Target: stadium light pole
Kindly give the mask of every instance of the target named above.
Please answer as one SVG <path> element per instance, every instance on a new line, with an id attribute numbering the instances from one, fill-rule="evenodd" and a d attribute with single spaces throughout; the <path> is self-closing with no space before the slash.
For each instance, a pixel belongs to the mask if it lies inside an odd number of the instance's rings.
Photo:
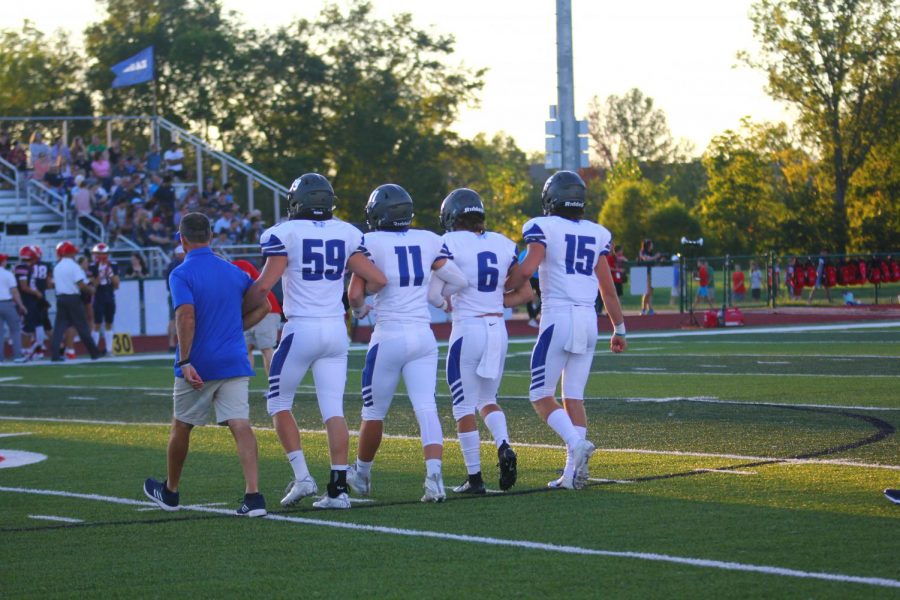
<path id="1" fill-rule="evenodd" d="M 574 112 L 574 85 L 573 62 L 572 21 L 571 0 L 556 0 L 557 52 L 558 119 L 560 123 L 561 161 L 561 169 L 576 171 L 580 168 L 580 151 L 577 125 Z"/>

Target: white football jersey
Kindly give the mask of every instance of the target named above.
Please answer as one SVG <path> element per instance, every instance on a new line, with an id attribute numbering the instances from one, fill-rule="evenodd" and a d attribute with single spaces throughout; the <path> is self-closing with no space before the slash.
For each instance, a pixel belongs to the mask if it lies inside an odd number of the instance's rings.
<path id="1" fill-rule="evenodd" d="M 288 256 L 288 265 L 282 277 L 284 314 L 287 318 L 304 317 L 340 317 L 346 313 L 341 299 L 344 291 L 344 276 L 348 259 L 357 252 L 366 253 L 363 235 L 358 228 L 337 219 L 319 221 L 301 219 L 286 221 L 267 229 L 260 238 L 263 256 Z"/>
<path id="2" fill-rule="evenodd" d="M 587 220 L 574 221 L 558 216 L 543 216 L 531 219 L 523 227 L 523 237 L 527 243 L 539 243 L 545 246 L 546 254 L 538 269 L 541 286 L 541 305 L 549 309 L 575 305 L 594 306 L 598 293 L 598 280 L 594 271 L 600 257 L 610 253 L 612 235 L 605 227 Z"/>
<path id="3" fill-rule="evenodd" d="M 453 308 L 452 315 L 454 320 L 494 313 L 503 313 L 504 284 L 509 270 L 517 261 L 517 250 L 514 242 L 500 234 L 492 232 L 477 233 L 466 231 L 457 231 L 444 234 L 443 240 L 454 260 L 466 278 L 468 286 L 452 296 L 451 301 Z"/>
<path id="4" fill-rule="evenodd" d="M 419 322 L 430 323 L 430 312 L 428 308 L 427 292 L 432 273 L 432 264 L 440 258 L 453 258 L 439 236 L 427 230 L 410 229 L 403 232 L 377 231 L 366 234 L 366 247 L 373 262 L 386 275 L 387 285 L 374 296 L 374 308 L 376 312 L 376 324 L 389 321 Z"/>

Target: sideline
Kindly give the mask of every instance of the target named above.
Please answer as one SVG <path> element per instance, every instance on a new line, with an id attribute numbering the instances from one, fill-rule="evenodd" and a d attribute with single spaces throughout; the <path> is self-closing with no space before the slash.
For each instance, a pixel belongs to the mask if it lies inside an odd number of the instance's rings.
<path id="1" fill-rule="evenodd" d="M 776 333 L 792 333 L 895 328 L 900 326 L 900 321 L 878 321 L 874 322 L 850 322 L 841 324 L 764 327 L 722 328 L 718 329 L 650 332 L 637 332 L 629 334 L 629 339 L 650 339 L 707 336 L 721 336 Z M 165 360 L 170 362 L 175 358 L 173 353 L 151 353 L 116 357 L 107 357 L 98 361 L 93 361 L 87 358 L 80 358 L 64 362 L 61 366 L 87 364 L 101 365 L 111 363 L 124 363 Z M 0 368 L 26 368 L 52 365 L 45 361 L 19 364 L 0 364 Z M 521 343 L 533 343 L 535 338 L 529 337 L 517 337 L 509 339 L 510 344 Z M 367 344 L 351 343 L 349 352 L 366 352 Z M 437 343 L 439 348 L 446 348 L 450 342 L 442 341 Z M 599 336 L 604 337 L 608 332 L 601 331 Z"/>
<path id="2" fill-rule="evenodd" d="M 672 563 L 719 570 L 749 572 L 779 576 L 868 585 L 889 588 L 900 588 L 900 580 L 875 577 L 865 577 L 835 573 L 805 571 L 775 566 L 761 565 L 642 552 L 605 550 L 520 540 L 458 534 L 435 531 L 400 528 L 271 514 L 262 518 L 266 520 L 409 537 L 417 537 L 478 544 L 510 547 L 556 553 L 634 559 L 639 560 Z M 18 493 L 62 497 L 136 506 L 154 506 L 153 503 L 109 496 L 27 488 L 0 487 L 0 492 Z M 185 505 L 182 510 L 211 513 L 224 515 L 233 514 L 231 510 L 195 505 Z"/>

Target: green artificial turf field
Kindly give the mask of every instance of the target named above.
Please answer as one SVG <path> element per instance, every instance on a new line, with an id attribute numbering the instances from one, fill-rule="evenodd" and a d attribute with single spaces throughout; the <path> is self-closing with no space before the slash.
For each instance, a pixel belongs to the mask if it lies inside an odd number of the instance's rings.
<path id="1" fill-rule="evenodd" d="M 263 376 L 251 382 L 251 411 L 260 447 L 260 478 L 271 516 L 263 520 L 231 517 L 244 487 L 229 430 L 214 426 L 195 430 L 181 488 L 183 511 L 164 514 L 145 499 L 140 486 L 147 476 L 163 477 L 171 404 L 171 361 L 162 359 L 1 368 L 0 373 L 0 454 L 8 464 L 16 451 L 45 454 L 46 460 L 15 468 L 0 468 L 0 589 L 3 597 L 100 596 L 459 598 L 471 595 L 505 597 L 731 597 L 900 598 L 900 507 L 885 500 L 881 489 L 900 486 L 900 326 L 866 325 L 816 329 L 631 335 L 628 354 L 597 353 L 586 399 L 591 438 L 597 445 L 587 490 L 549 491 L 545 486 L 565 460 L 559 439 L 534 414 L 527 400 L 529 340 L 512 342 L 500 398 L 519 459 L 519 481 L 510 492 L 460 498 L 448 490 L 465 477 L 445 384 L 440 381 L 438 404 L 446 439 L 443 475 L 450 499 L 439 506 L 419 503 L 424 470 L 414 416 L 404 396 L 397 396 L 385 426 L 387 434 L 373 470 L 373 495 L 345 511 L 317 511 L 308 499 L 289 511 L 277 505 L 291 473 L 265 411 Z M 310 469 L 323 489 L 329 464 L 309 375 L 295 405 Z M 359 380 L 365 349 L 352 350 L 345 408 L 351 430 L 359 426 Z M 497 489 L 496 453 L 483 427 L 482 462 L 489 488 Z"/>

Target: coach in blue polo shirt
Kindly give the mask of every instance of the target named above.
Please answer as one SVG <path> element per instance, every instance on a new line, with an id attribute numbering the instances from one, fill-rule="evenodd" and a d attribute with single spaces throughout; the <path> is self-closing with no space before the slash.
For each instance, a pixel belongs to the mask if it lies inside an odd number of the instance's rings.
<path id="1" fill-rule="evenodd" d="M 235 439 L 246 484 L 244 501 L 237 511 L 237 515 L 262 516 L 266 514 L 265 500 L 258 490 L 257 443 L 250 425 L 248 395 L 249 377 L 255 375 L 248 361 L 243 329 L 261 320 L 269 310 L 267 301 L 243 315 L 243 296 L 253 282 L 242 270 L 213 254 L 209 247 L 211 232 L 209 219 L 201 213 L 190 213 L 181 220 L 179 232 L 186 256 L 182 264 L 173 270 L 169 277 L 178 341 L 175 361 L 174 414 L 167 454 L 167 480 L 160 482 L 152 478 L 146 479 L 144 493 L 162 508 L 170 511 L 179 509 L 178 486 L 187 454 L 192 428 L 207 423 L 210 411 L 214 409 L 217 423 L 228 425 Z"/>

